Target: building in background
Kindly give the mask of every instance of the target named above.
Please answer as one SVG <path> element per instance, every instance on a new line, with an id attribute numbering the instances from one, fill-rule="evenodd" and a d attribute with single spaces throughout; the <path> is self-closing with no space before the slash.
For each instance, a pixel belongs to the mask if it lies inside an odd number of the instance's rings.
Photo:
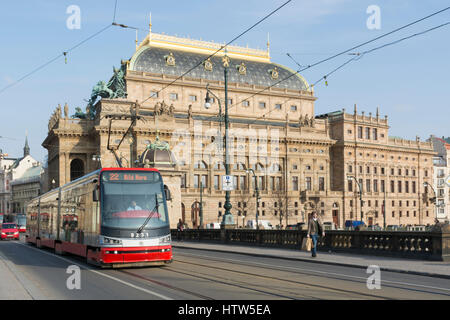
<path id="1" fill-rule="evenodd" d="M 387 117 L 348 114 L 344 112 L 315 116 L 313 89 L 303 77 L 288 68 L 271 62 L 268 42 L 266 51 L 227 45 L 227 52 L 220 51 L 221 44 L 169 36 L 150 32 L 129 60 L 124 60 L 107 83 L 101 81 L 94 88 L 85 113 L 79 109 L 73 116 L 69 116 L 68 105 L 58 106 L 48 122 L 48 134 L 42 145 L 48 150 L 48 185 L 60 186 L 100 167 L 117 167 L 120 160 L 125 167 L 134 166 L 159 139 L 167 141 L 176 159 L 176 164 L 168 160 L 169 166 L 164 168 L 163 177 L 173 195 L 180 195 L 168 203 L 172 228 L 181 218 L 191 229 L 200 226 L 200 192 L 203 200 L 203 224 L 221 221 L 225 202 L 222 180 L 225 173 L 222 143 L 225 100 L 224 65 L 228 68 L 227 100 L 230 120 L 230 166 L 234 189 L 231 194 L 232 211 L 238 226 L 243 226 L 246 220 L 255 218 L 257 211 L 261 220 L 269 220 L 274 225 L 285 225 L 306 222 L 310 213 L 315 209 L 328 222 L 342 228 L 347 220 L 361 219 L 356 186 L 346 179 L 351 174 L 363 184 L 363 220 L 368 224 L 383 225 L 382 205 L 386 198 L 386 221 L 388 225 L 427 224 L 433 223 L 432 207 L 424 195 L 423 182 L 432 180 L 434 150 L 431 143 L 389 137 Z M 208 86 L 211 103 L 205 106 Z M 256 187 L 261 198 L 257 205 Z M 154 155 L 148 162 L 157 163 Z"/>
<path id="2" fill-rule="evenodd" d="M 28 168 L 21 177 L 14 180 L 10 182 L 11 190 L 11 200 L 12 214 L 25 214 L 25 209 L 28 202 L 32 199 L 40 195 L 42 191 L 42 187 L 43 177 L 44 170 L 39 162 L 32 163 L 32 167 Z"/>
<path id="3" fill-rule="evenodd" d="M 433 187 L 436 199 L 436 217 L 442 222 L 450 220 L 450 187 L 445 183 L 445 179 L 450 176 L 450 138 L 445 139 L 444 137 L 441 138 L 431 135 L 428 140 L 433 144 L 434 150 L 438 153 L 433 159 L 434 168 L 433 179 Z"/>
<path id="4" fill-rule="evenodd" d="M 13 183 L 25 175 L 29 175 L 28 170 L 35 167 L 40 166 L 40 163 L 31 156 L 27 137 L 25 141 L 23 157 L 17 158 L 11 158 L 1 157 L 0 160 L 0 210 L 5 216 L 17 213 L 13 210 L 17 207 L 13 207 Z"/>

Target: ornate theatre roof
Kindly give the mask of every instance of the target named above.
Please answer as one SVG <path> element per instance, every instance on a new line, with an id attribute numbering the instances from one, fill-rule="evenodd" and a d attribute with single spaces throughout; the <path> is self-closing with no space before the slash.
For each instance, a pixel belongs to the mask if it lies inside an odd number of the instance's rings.
<path id="1" fill-rule="evenodd" d="M 137 50 L 130 62 L 129 69 L 135 71 L 180 76 L 204 60 L 210 55 L 221 48 L 221 44 L 149 33 Z M 290 76 L 289 78 L 274 87 L 296 90 L 309 90 L 309 86 L 305 79 L 299 75 L 293 75 L 295 72 L 286 67 L 270 62 L 268 51 L 233 46 L 229 45 L 227 55 L 230 59 L 228 77 L 228 81 L 236 83 L 242 83 L 266 87 Z M 224 81 L 223 62 L 224 51 L 220 51 L 208 60 L 191 71 L 186 77 L 218 81 Z"/>

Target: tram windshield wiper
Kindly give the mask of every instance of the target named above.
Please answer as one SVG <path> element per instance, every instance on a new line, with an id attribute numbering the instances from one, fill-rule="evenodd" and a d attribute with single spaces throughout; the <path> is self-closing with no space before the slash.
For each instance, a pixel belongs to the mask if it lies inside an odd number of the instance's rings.
<path id="1" fill-rule="evenodd" d="M 153 216 L 156 208 L 156 212 L 159 213 L 159 204 L 157 194 L 155 194 L 155 206 L 153 210 L 151 210 L 148 216 L 142 225 L 138 228 L 137 233 L 142 233 L 143 230 Z"/>

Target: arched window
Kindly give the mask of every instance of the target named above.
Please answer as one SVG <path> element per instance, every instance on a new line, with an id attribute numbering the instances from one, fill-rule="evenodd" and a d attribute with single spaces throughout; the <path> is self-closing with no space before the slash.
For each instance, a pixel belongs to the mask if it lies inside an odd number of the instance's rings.
<path id="1" fill-rule="evenodd" d="M 272 172 L 280 172 L 281 170 L 281 166 L 279 164 L 275 163 L 274 163 L 271 168 Z"/>
<path id="2" fill-rule="evenodd" d="M 264 167 L 263 166 L 261 163 L 256 163 L 258 164 L 255 164 L 253 168 L 254 168 L 255 171 L 264 171 Z"/>
<path id="3" fill-rule="evenodd" d="M 197 162 L 194 167 L 196 169 L 207 169 L 207 165 L 203 160 L 202 162 L 201 160 Z"/>
<path id="4" fill-rule="evenodd" d="M 84 175 L 84 164 L 82 160 L 80 159 L 73 159 L 70 164 L 70 177 L 71 181 L 72 181 Z"/>
<path id="5" fill-rule="evenodd" d="M 219 161 L 220 162 L 216 162 L 214 166 L 214 170 L 223 170 L 225 168 L 223 162 Z"/>
<path id="6" fill-rule="evenodd" d="M 245 167 L 246 166 L 242 163 L 241 162 L 234 164 L 233 169 L 236 170 L 246 170 Z"/>

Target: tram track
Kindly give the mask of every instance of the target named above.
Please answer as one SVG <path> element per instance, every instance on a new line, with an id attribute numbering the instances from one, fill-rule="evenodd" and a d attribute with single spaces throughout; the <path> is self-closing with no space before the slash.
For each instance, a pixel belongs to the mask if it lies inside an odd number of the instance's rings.
<path id="1" fill-rule="evenodd" d="M 384 280 L 383 283 L 383 287 L 402 290 L 438 295 L 443 296 L 447 298 L 450 297 L 450 290 L 445 288 L 440 288 L 425 286 L 419 284 L 403 283 Z M 344 281 L 348 281 L 356 283 L 360 283 L 366 285 L 366 278 L 350 275 L 339 274 L 330 272 L 324 272 L 309 270 L 304 270 L 300 268 L 294 270 L 290 267 L 285 267 L 283 271 L 296 274 L 296 275 L 317 276 Z M 192 257 L 218 262 L 235 264 L 251 267 L 256 267 L 270 269 L 277 271 L 281 270 L 279 266 L 271 266 L 267 264 L 261 265 L 263 264 L 249 262 L 245 262 L 233 259 L 220 258 L 201 255 L 182 253 L 178 253 L 177 255 Z M 257 273 L 247 273 L 240 270 L 232 270 L 228 268 L 215 267 L 205 264 L 195 263 L 183 261 L 175 258 L 174 261 L 195 265 L 208 268 L 221 269 L 225 271 L 233 272 L 241 274 L 246 274 L 250 276 L 288 282 L 291 283 L 294 281 L 281 278 L 265 276 Z M 387 299 L 387 298 L 377 295 L 365 293 L 359 291 L 349 290 L 327 286 L 295 280 L 294 282 L 303 285 L 325 289 L 339 291 L 351 294 L 356 294 L 370 298 Z"/>
<path id="2" fill-rule="evenodd" d="M 376 295 L 369 294 L 358 291 L 352 290 L 342 289 L 334 287 L 322 285 L 299 281 L 300 280 L 285 279 L 277 277 L 258 274 L 256 273 L 245 272 L 241 270 L 232 270 L 227 268 L 223 268 L 215 266 L 210 266 L 203 264 L 195 263 L 184 261 L 178 259 L 174 259 L 174 261 L 181 263 L 207 268 L 224 271 L 257 278 L 265 280 L 277 281 L 279 282 L 291 284 L 297 284 L 303 286 L 305 290 L 315 288 L 321 290 L 326 290 L 330 292 L 341 293 L 366 297 L 367 298 L 374 298 L 378 299 L 389 300 L 387 298 Z M 306 299 L 322 300 L 323 298 L 316 296 L 306 295 L 303 293 L 300 294 L 299 292 L 293 293 L 298 296 L 301 295 Z M 298 298 L 274 294 L 273 291 L 266 291 L 266 293 L 284 298 L 292 299 L 296 300 Z M 170 269 L 170 271 L 198 277 L 198 275 L 189 274 L 185 272 L 175 271 L 177 270 Z M 263 284 L 264 280 L 257 283 Z"/>

